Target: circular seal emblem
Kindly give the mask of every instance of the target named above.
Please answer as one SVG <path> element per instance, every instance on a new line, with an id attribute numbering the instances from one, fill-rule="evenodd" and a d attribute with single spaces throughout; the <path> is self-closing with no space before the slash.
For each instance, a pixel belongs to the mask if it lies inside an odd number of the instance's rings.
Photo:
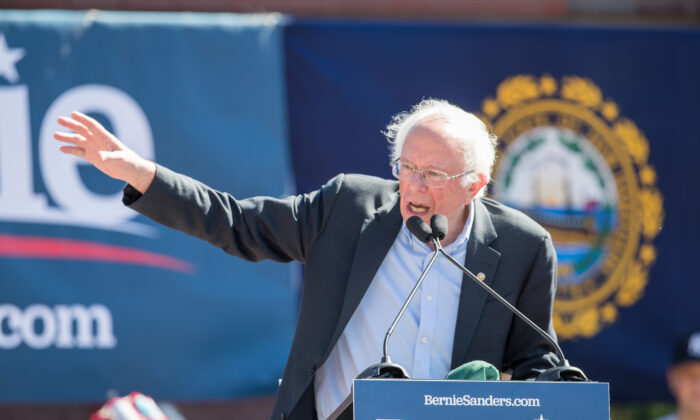
<path id="1" fill-rule="evenodd" d="M 663 221 L 663 199 L 656 185 L 656 172 L 648 162 L 649 147 L 645 136 L 632 121 L 620 115 L 618 107 L 612 100 L 604 98 L 599 88 L 590 79 L 570 75 L 559 80 L 549 76 L 517 75 L 504 80 L 497 88 L 495 97 L 486 98 L 482 105 L 482 117 L 500 138 L 492 194 L 500 202 L 523 211 L 551 232 L 558 258 L 558 288 L 554 308 L 554 326 L 561 340 L 595 336 L 605 325 L 613 323 L 618 318 L 618 308 L 635 304 L 641 297 L 648 280 L 648 272 L 657 255 L 652 242 L 659 232 Z"/>

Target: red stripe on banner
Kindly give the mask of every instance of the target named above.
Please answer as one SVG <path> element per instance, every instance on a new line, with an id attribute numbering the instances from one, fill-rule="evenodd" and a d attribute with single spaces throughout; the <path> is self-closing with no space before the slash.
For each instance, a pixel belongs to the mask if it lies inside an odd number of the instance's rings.
<path id="1" fill-rule="evenodd" d="M 0 257 L 64 259 L 100 261 L 157 267 L 190 274 L 194 273 L 196 266 L 186 261 L 160 254 L 124 247 L 79 240 L 0 234 Z"/>

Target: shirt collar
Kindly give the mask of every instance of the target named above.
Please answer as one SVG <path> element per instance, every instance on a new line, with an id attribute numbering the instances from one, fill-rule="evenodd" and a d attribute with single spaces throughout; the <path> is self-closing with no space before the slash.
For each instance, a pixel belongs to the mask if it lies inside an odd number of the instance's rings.
<path id="1" fill-rule="evenodd" d="M 467 220 L 464 227 L 454 242 L 443 248 L 448 254 L 453 255 L 466 249 L 467 243 L 472 229 L 474 218 L 474 203 L 473 200 L 469 203 L 469 212 Z M 428 252 L 432 252 L 430 248 L 427 244 L 422 242 L 412 235 L 405 224 L 403 222 L 401 235 L 404 242 L 408 242 L 409 246 L 415 251 Z"/>

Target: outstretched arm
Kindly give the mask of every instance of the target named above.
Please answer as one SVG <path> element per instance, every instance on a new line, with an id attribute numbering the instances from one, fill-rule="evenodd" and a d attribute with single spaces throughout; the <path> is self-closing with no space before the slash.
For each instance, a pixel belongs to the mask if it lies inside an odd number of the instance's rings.
<path id="1" fill-rule="evenodd" d="M 92 118 L 79 112 L 72 112 L 71 118 L 61 117 L 57 120 L 60 125 L 73 131 L 73 133 L 55 132 L 54 139 L 70 144 L 59 147 L 61 152 L 85 159 L 108 176 L 127 182 L 142 194 L 147 190 L 154 178 L 156 169 L 155 163 L 143 158 L 127 147 L 108 131 L 98 122 Z"/>

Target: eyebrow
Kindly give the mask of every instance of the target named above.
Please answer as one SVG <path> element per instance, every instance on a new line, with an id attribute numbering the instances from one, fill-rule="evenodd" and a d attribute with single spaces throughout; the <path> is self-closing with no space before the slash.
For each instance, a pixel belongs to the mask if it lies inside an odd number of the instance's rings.
<path id="1" fill-rule="evenodd" d="M 423 170 L 435 170 L 448 174 L 448 173 L 445 169 L 433 166 L 430 166 L 421 168 L 419 169 Z M 416 164 L 412 161 L 408 159 L 404 159 L 400 157 L 398 161 L 405 163 L 409 163 L 418 168 Z"/>

